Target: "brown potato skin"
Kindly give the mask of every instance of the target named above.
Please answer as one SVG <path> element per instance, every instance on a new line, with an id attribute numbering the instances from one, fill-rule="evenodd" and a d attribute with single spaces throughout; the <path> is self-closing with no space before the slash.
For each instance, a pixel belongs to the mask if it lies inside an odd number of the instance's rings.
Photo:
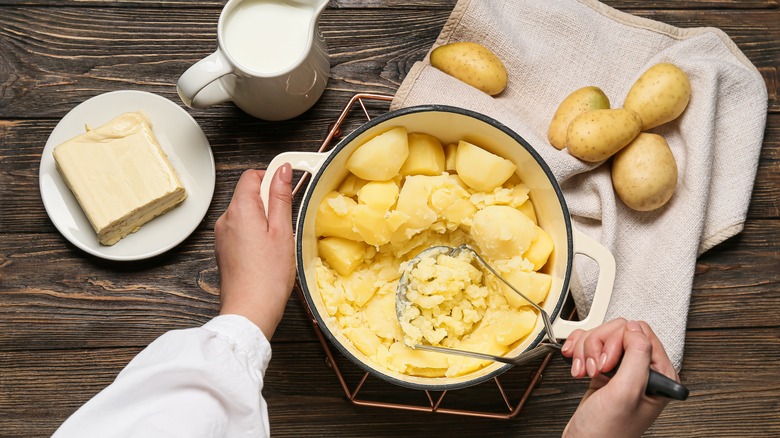
<path id="1" fill-rule="evenodd" d="M 642 131 L 645 131 L 676 119 L 682 114 L 689 102 L 691 94 L 691 85 L 688 76 L 676 65 L 668 63 L 660 63 L 651 67 L 643 73 L 629 91 L 626 97 L 623 107 L 637 112 L 643 119 Z"/>
<path id="2" fill-rule="evenodd" d="M 621 150 L 614 156 L 611 172 L 613 186 L 618 196 L 625 205 L 632 209 L 639 211 L 650 211 L 660 208 L 670 200 L 675 190 L 678 174 L 677 164 L 671 150 L 663 137 L 657 134 L 641 133 L 628 145 Z"/>
<path id="3" fill-rule="evenodd" d="M 554 114 L 549 126 L 548 133 L 548 139 L 553 146 L 560 150 L 566 146 L 566 137 L 569 124 L 576 117 L 581 114 L 592 110 L 601 109 L 610 109 L 610 104 L 609 99 L 601 89 L 595 86 L 587 86 L 576 90 L 570 94 L 562 101 Z"/>
<path id="4" fill-rule="evenodd" d="M 574 118 L 569 125 L 567 132 L 566 146 L 570 154 L 584 161 L 595 162 L 606 160 L 632 141 L 639 134 L 642 124 L 641 117 L 633 111 L 621 108 L 616 109 L 604 109 L 589 111 Z"/>
<path id="5" fill-rule="evenodd" d="M 470 42 L 454 42 L 437 47 L 430 53 L 430 62 L 432 66 L 492 96 L 499 94 L 504 90 L 507 84 L 508 76 L 507 71 L 502 61 L 489 49 L 481 44 Z"/>

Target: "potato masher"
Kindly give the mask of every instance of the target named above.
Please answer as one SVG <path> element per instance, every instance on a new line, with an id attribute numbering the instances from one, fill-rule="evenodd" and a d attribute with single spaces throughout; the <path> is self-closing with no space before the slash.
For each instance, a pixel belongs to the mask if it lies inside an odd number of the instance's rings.
<path id="1" fill-rule="evenodd" d="M 445 347 L 419 344 L 408 346 L 412 348 L 447 354 L 458 355 L 478 359 L 494 361 L 514 365 L 521 365 L 554 351 L 560 351 L 562 346 L 555 337 L 549 315 L 543 308 L 531 300 L 506 280 L 480 256 L 478 252 L 468 244 L 463 244 L 457 247 L 443 246 L 435 246 L 425 249 L 407 263 L 402 273 L 396 293 L 395 301 L 397 318 L 400 324 L 403 318 L 404 311 L 411 306 L 406 294 L 410 284 L 411 271 L 425 258 L 446 255 L 454 257 L 464 251 L 469 251 L 481 265 L 539 312 L 544 325 L 545 339 L 533 348 L 514 357 L 499 356 Z M 685 386 L 654 370 L 650 369 L 646 390 L 647 395 L 664 397 L 679 400 L 685 400 L 689 392 Z M 601 373 L 608 377 L 613 376 L 618 367 L 610 372 Z M 567 363 L 571 363 L 571 359 L 561 355 Z"/>

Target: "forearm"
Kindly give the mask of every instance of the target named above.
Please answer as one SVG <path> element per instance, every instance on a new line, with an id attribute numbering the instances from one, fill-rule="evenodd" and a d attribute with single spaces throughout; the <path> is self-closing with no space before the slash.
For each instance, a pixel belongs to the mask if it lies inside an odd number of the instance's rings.
<path id="1" fill-rule="evenodd" d="M 235 315 L 225 315 L 214 319 L 202 327 L 168 332 L 156 340 L 134 358 L 111 385 L 102 391 L 69 418 L 56 433 L 54 437 L 125 436 L 259 436 L 268 436 L 268 424 L 266 406 L 261 394 L 264 373 L 271 355 L 270 345 L 258 328 L 246 319 Z"/>

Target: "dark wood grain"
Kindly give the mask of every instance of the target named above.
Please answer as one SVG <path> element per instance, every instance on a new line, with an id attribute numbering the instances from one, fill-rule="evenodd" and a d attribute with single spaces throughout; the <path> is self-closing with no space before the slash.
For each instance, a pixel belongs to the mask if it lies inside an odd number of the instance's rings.
<path id="1" fill-rule="evenodd" d="M 463 430 L 469 430 L 468 436 L 550 436 L 559 434 L 575 409 L 587 382 L 573 380 L 561 360 L 553 361 L 519 418 L 510 421 L 468 418 L 442 414 L 418 413 L 352 405 L 346 400 L 335 376 L 327 366 L 318 343 L 277 344 L 274 348 L 274 360 L 266 373 L 264 395 L 268 401 L 273 436 L 381 437 L 420 436 L 423 430 L 436 430 L 436 436 L 463 436 Z M 649 431 L 648 436 L 679 436 L 680 427 L 690 431 L 692 436 L 734 436 L 771 437 L 780 433 L 780 425 L 771 413 L 777 411 L 778 401 L 774 396 L 780 389 L 780 382 L 776 377 L 780 371 L 780 338 L 777 332 L 754 332 L 748 328 L 730 331 L 691 331 L 687 338 L 688 345 L 682 378 L 691 391 L 689 401 L 672 403 Z M 0 417 L 3 421 L 3 436 L 47 436 L 71 413 L 114 379 L 123 366 L 138 352 L 138 347 L 56 351 L 17 351 L 0 353 Z M 487 384 L 445 395 L 446 407 L 459 408 L 471 407 L 499 413 L 505 411 L 494 385 Z M 395 387 L 370 376 L 362 397 L 369 400 L 378 395 L 424 407 L 425 395 L 419 391 Z M 511 400 L 516 401 L 524 389 L 523 379 L 529 369 L 517 369 L 504 374 L 501 379 Z M 353 382 L 363 374 L 355 367 L 342 364 L 345 377 Z M 704 359 L 728 353 L 728 365 L 714 366 Z M 764 346 L 759 352 L 750 346 L 757 344 Z M 62 361 L 62 354 L 68 354 L 69 360 Z"/>
<path id="2" fill-rule="evenodd" d="M 450 14 L 456 0 L 332 0 L 320 21 L 331 52 L 332 76 L 322 100 L 309 112 L 293 120 L 273 123 L 256 120 L 227 103 L 204 111 L 188 110 L 202 127 L 213 148 L 218 176 L 213 202 L 199 227 L 180 246 L 150 260 L 120 264 L 88 256 L 57 233 L 43 208 L 38 187 L 38 167 L 43 147 L 56 122 L 77 104 L 92 96 L 119 89 L 143 89 L 179 102 L 174 83 L 189 65 L 215 50 L 216 19 L 225 0 L 119 0 L 0 0 L 0 437 L 48 437 L 67 416 L 111 381 L 135 354 L 167 330 L 199 326 L 219 312 L 219 278 L 213 252 L 213 225 L 230 200 L 235 184 L 244 168 L 263 168 L 281 150 L 315 150 L 347 100 L 357 92 L 394 93 L 413 64 L 424 57 Z M 780 323 L 780 81 L 780 3 L 776 0 L 729 1 L 725 0 L 674 1 L 609 0 L 606 4 L 631 13 L 682 27 L 716 27 L 724 30 L 762 73 L 769 95 L 767 125 L 745 231 L 700 256 L 694 276 L 682 377 L 691 390 L 690 400 L 671 404 L 646 435 L 665 437 L 780 437 Z M 561 361 L 553 361 L 520 417 L 509 421 L 471 418 L 355 406 L 347 402 L 298 297 L 293 296 L 273 341 L 274 355 L 264 386 L 274 436 L 377 436 L 559 436 L 586 388 L 586 381 L 573 381 Z M 424 395 L 371 378 L 362 393 L 367 397 L 425 404 Z M 495 387 L 483 385 L 451 394 L 454 407 L 497 408 Z M 516 369 L 501 378 L 513 395 L 521 392 L 531 369 Z M 353 384 L 363 373 L 340 356 L 337 362 Z M 374 115 L 386 111 L 386 103 L 370 107 Z M 347 132 L 362 123 L 358 117 L 348 123 Z"/>
<path id="3" fill-rule="evenodd" d="M 0 118 L 61 117 L 70 108 L 96 94 L 121 88 L 140 88 L 175 98 L 172 86 L 187 67 L 214 50 L 218 9 L 178 9 L 172 14 L 160 14 L 159 9 L 99 8 L 44 8 L 6 7 L 0 35 L 8 49 L 0 68 L 9 77 L 0 89 Z M 435 39 L 449 14 L 448 10 L 434 9 L 423 15 L 408 9 L 357 9 L 348 11 L 326 10 L 320 24 L 329 44 L 332 67 L 329 89 L 393 93 L 415 60 L 421 59 Z M 776 24 L 780 15 L 777 10 L 704 10 L 695 12 L 674 10 L 633 10 L 638 15 L 683 27 L 712 26 L 725 31 L 764 75 L 770 94 L 770 107 L 773 112 L 780 111 L 777 95 L 777 71 L 780 48 L 772 42 L 780 40 L 780 29 Z M 392 32 L 386 30 L 387 22 L 393 22 Z"/>

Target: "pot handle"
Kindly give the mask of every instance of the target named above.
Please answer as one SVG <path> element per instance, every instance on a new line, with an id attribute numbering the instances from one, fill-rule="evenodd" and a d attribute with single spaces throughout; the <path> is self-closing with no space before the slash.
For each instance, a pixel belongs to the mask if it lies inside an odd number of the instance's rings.
<path id="1" fill-rule="evenodd" d="M 322 153 L 308 152 L 286 152 L 276 155 L 269 164 L 266 170 L 266 175 L 261 182 L 260 195 L 267 216 L 271 181 L 273 176 L 279 168 L 285 163 L 290 163 L 292 169 L 304 171 L 314 174 L 318 171 L 329 155 L 329 152 Z"/>
<path id="2" fill-rule="evenodd" d="M 574 254 L 582 254 L 594 260 L 599 266 L 599 272 L 593 302 L 586 318 L 580 321 L 571 321 L 563 319 L 559 316 L 553 323 L 553 330 L 556 338 L 565 339 L 576 329 L 589 330 L 594 328 L 603 323 L 610 300 L 612 295 L 616 270 L 615 258 L 608 249 L 592 238 L 573 228 Z"/>

